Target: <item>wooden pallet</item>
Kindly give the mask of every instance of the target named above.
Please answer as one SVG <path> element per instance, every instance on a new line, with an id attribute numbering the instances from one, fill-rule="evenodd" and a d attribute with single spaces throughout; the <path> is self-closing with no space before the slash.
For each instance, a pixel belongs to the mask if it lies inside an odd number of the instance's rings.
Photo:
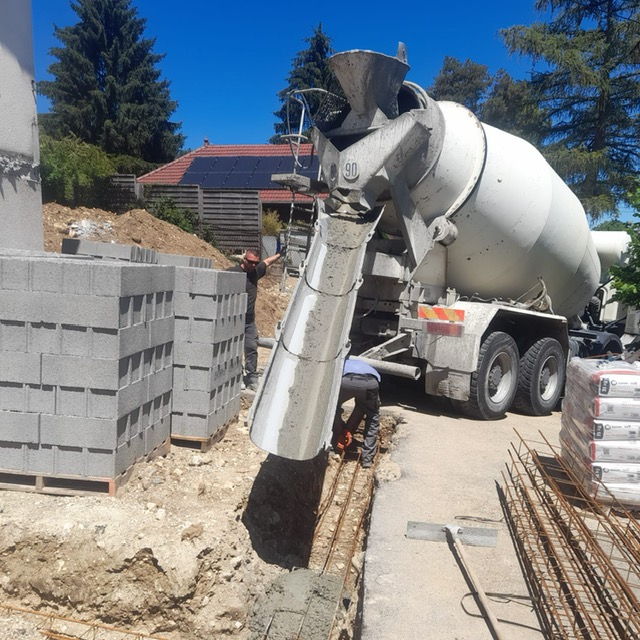
<path id="1" fill-rule="evenodd" d="M 94 495 L 104 494 L 113 497 L 117 496 L 118 491 L 130 478 L 137 463 L 141 461 L 148 461 L 159 456 L 165 455 L 170 451 L 171 442 L 169 437 L 143 458 L 114 478 L 100 477 L 86 477 L 70 475 L 28 473 L 6 470 L 0 470 L 0 490 L 12 490 L 65 496 Z"/>
<path id="2" fill-rule="evenodd" d="M 212 435 L 206 438 L 202 437 L 175 435 L 171 435 L 171 443 L 176 446 L 194 449 L 204 453 L 208 452 L 212 446 L 224 438 L 228 429 L 230 422 L 229 422 Z"/>

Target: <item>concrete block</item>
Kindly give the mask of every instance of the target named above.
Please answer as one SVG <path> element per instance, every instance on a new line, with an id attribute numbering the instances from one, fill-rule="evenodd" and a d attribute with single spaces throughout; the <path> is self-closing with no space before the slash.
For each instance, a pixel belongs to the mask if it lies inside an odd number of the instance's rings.
<path id="1" fill-rule="evenodd" d="M 119 470 L 118 457 L 116 452 L 109 450 L 100 450 L 94 449 L 88 451 L 88 459 L 84 467 L 86 477 L 112 479 L 127 468 Z"/>
<path id="2" fill-rule="evenodd" d="M 91 271 L 90 290 L 92 295 L 102 297 L 119 298 L 121 295 L 121 282 L 119 274 L 119 270 L 122 264 L 111 263 L 100 261 L 91 264 Z"/>
<path id="3" fill-rule="evenodd" d="M 174 327 L 174 343 L 186 343 L 190 342 L 190 320 L 188 317 L 180 316 L 179 314 L 175 316 Z"/>
<path id="4" fill-rule="evenodd" d="M 55 452 L 54 447 L 50 445 L 35 444 L 33 445 L 24 445 L 24 455 L 23 470 L 27 472 L 39 474 L 53 474 L 55 467 Z"/>
<path id="5" fill-rule="evenodd" d="M 117 359 L 121 357 L 120 348 L 121 330 L 115 329 L 92 328 L 91 333 L 90 352 L 94 358 L 103 359 Z"/>
<path id="6" fill-rule="evenodd" d="M 209 293 L 217 295 L 224 295 L 244 292 L 246 289 L 246 274 L 239 272 L 233 272 L 218 270 L 194 270 L 194 293 L 201 293 L 205 294 Z"/>
<path id="7" fill-rule="evenodd" d="M 0 351 L 9 351 L 26 352 L 28 349 L 28 323 L 22 321 L 0 320 Z"/>
<path id="8" fill-rule="evenodd" d="M 1 354 L 2 362 L 2 366 L 0 370 L 0 380 L 3 382 L 14 382 L 24 384 L 41 384 L 41 354 L 32 353 L 4 352 Z"/>
<path id="9" fill-rule="evenodd" d="M 150 333 L 150 337 L 149 346 L 154 347 L 160 345 L 169 343 L 174 341 L 174 330 L 175 320 L 173 316 L 168 316 L 154 320 L 147 323 Z"/>
<path id="10" fill-rule="evenodd" d="M 140 353 L 150 348 L 150 331 L 149 327 L 145 322 L 137 325 L 124 328 L 118 331 L 116 343 L 117 348 L 114 357 L 119 358 L 124 358 L 130 356 L 135 353 Z"/>
<path id="11" fill-rule="evenodd" d="M 173 367 L 168 367 L 148 377 L 149 385 L 149 389 L 148 396 L 150 400 L 170 392 L 173 386 Z"/>
<path id="12" fill-rule="evenodd" d="M 61 344 L 60 329 L 57 325 L 53 323 L 34 322 L 28 324 L 28 351 L 31 353 L 39 353 L 60 354 L 61 350 Z"/>
<path id="13" fill-rule="evenodd" d="M 28 258 L 15 256 L 2 256 L 0 259 L 0 287 L 5 290 L 27 291 L 29 288 L 29 269 L 30 261 Z"/>
<path id="14" fill-rule="evenodd" d="M 26 471 L 25 451 L 27 446 L 26 444 L 11 442 L 5 442 L 0 440 L 0 470 L 21 472 Z"/>
<path id="15" fill-rule="evenodd" d="M 213 260 L 206 258 L 199 258 L 191 256 L 188 256 L 158 252 L 157 256 L 158 264 L 163 265 L 170 265 L 183 268 L 188 267 L 201 267 L 210 268 Z"/>
<path id="16" fill-rule="evenodd" d="M 115 361 L 95 359 L 90 357 L 61 356 L 46 354 L 42 354 L 42 384 L 59 386 L 86 387 L 108 390 L 117 390 L 120 386 L 119 372 Z"/>
<path id="17" fill-rule="evenodd" d="M 62 294 L 83 295 L 91 295 L 91 287 L 93 262 L 88 260 L 81 261 L 75 260 L 76 261 L 65 260 L 61 262 L 62 281 L 60 290 Z"/>
<path id="18" fill-rule="evenodd" d="M 175 281 L 174 290 L 176 293 L 180 292 L 187 293 L 191 293 L 193 274 L 193 270 L 189 268 L 185 267 L 176 266 L 175 271 Z"/>
<path id="19" fill-rule="evenodd" d="M 54 446 L 54 467 L 53 474 L 58 475 L 67 475 L 85 477 L 87 475 L 85 470 L 86 462 L 86 454 L 82 447 L 70 446 Z"/>
<path id="20" fill-rule="evenodd" d="M 62 264 L 58 261 L 32 259 L 30 267 L 30 283 L 29 290 L 47 292 L 58 294 L 61 292 L 62 284 Z"/>
<path id="21" fill-rule="evenodd" d="M 175 268 L 170 266 L 162 266 L 138 264 L 124 265 L 122 269 L 120 295 L 125 296 L 138 295 L 142 293 L 172 291 L 175 285 Z"/>
<path id="22" fill-rule="evenodd" d="M 87 417 L 87 404 L 86 389 L 82 387 L 74 387 L 58 386 L 56 393 L 56 414 L 64 416 Z"/>
<path id="23" fill-rule="evenodd" d="M 214 324 L 213 320 L 198 318 L 191 318 L 190 321 L 189 342 L 210 343 L 214 341 Z"/>
<path id="24" fill-rule="evenodd" d="M 173 390 L 174 394 L 178 391 L 184 390 L 185 386 L 186 367 L 183 365 L 178 365 L 174 363 L 173 372 Z"/>
<path id="25" fill-rule="evenodd" d="M 150 400 L 148 393 L 148 382 L 146 378 L 125 386 L 118 391 L 115 401 L 116 405 L 116 412 L 112 415 L 119 418 L 128 414 L 142 406 Z"/>
<path id="26" fill-rule="evenodd" d="M 91 330 L 86 327 L 81 326 L 67 325 L 60 325 L 60 354 L 72 356 L 87 356 L 91 354 L 90 345 Z"/>
<path id="27" fill-rule="evenodd" d="M 25 322 L 55 322 L 55 320 L 47 315 L 47 309 L 43 309 L 42 292 L 37 292 L 10 290 L 0 290 L 0 313 L 3 320 Z"/>
<path id="28" fill-rule="evenodd" d="M 178 417 L 175 413 L 172 417 L 172 436 L 180 436 L 200 438 L 209 438 L 211 434 L 212 429 L 210 425 L 210 420 L 208 415 L 204 415 L 181 413 Z M 177 421 L 179 426 L 175 425 Z"/>
<path id="29" fill-rule="evenodd" d="M 39 442 L 40 434 L 40 420 L 39 414 L 27 413 L 22 413 L 6 410 L 0 411 L 0 441 L 11 443 L 27 443 L 34 444 Z"/>
<path id="30" fill-rule="evenodd" d="M 106 449 L 115 450 L 118 442 L 116 424 L 116 420 L 112 419 L 83 418 L 71 416 L 41 414 L 40 419 L 40 443 L 55 446 Z"/>
<path id="31" fill-rule="evenodd" d="M 117 392 L 97 389 L 87 389 L 87 416 L 91 418 L 107 419 L 111 419 L 120 415 L 118 411 L 119 402 L 123 393 L 129 390 L 128 387 Z"/>
<path id="32" fill-rule="evenodd" d="M 212 411 L 212 398 L 209 392 L 182 390 L 181 393 L 174 396 L 173 411 L 184 413 L 193 413 L 202 415 L 206 415 Z"/>
<path id="33" fill-rule="evenodd" d="M 56 387 L 49 385 L 25 385 L 26 397 L 26 411 L 30 413 L 45 413 L 54 414 L 56 409 Z M 0 405 L 4 407 L 4 403 L 0 400 Z"/>
<path id="34" fill-rule="evenodd" d="M 118 307 L 114 299 L 100 296 L 90 296 L 71 294 L 60 295 L 44 292 L 40 296 L 39 303 L 43 309 L 33 321 L 40 321 L 44 320 L 57 324 L 73 325 L 77 326 L 107 328 L 108 329 L 119 328 L 119 322 Z"/>
<path id="35" fill-rule="evenodd" d="M 185 384 L 184 389 L 187 390 L 204 391 L 208 392 L 211 391 L 211 368 L 194 367 L 192 366 L 186 368 Z"/>
<path id="36" fill-rule="evenodd" d="M 196 315 L 195 310 L 195 296 L 187 291 L 176 291 L 174 294 L 174 307 L 176 316 L 186 317 L 190 318 Z"/>
<path id="37" fill-rule="evenodd" d="M 178 364 L 183 366 L 190 365 L 200 367 L 206 367 L 210 368 L 214 366 L 215 360 L 215 353 L 216 345 L 209 343 L 181 342 L 174 343 L 174 364 Z"/>
<path id="38" fill-rule="evenodd" d="M 145 455 L 150 453 L 156 449 L 167 440 L 171 437 L 172 419 L 171 415 L 167 415 L 160 420 L 150 425 L 144 432 L 144 443 Z"/>

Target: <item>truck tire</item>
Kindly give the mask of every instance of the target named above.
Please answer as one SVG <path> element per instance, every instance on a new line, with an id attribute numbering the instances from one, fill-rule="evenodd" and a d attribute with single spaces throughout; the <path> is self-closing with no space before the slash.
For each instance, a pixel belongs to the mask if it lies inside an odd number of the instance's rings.
<path id="1" fill-rule="evenodd" d="M 478 365 L 471 378 L 470 393 L 469 400 L 460 403 L 460 408 L 471 417 L 487 420 L 494 420 L 502 418 L 512 405 L 518 386 L 519 355 L 514 339 L 506 333 L 498 331 L 489 334 L 481 346 L 478 358 Z"/>
<path id="2" fill-rule="evenodd" d="M 518 389 L 514 403 L 514 408 L 523 413 L 537 416 L 546 415 L 552 412 L 558 403 L 564 389 L 566 363 L 563 349 L 557 340 L 547 337 L 537 341 L 526 351 L 520 361 L 520 369 Z"/>

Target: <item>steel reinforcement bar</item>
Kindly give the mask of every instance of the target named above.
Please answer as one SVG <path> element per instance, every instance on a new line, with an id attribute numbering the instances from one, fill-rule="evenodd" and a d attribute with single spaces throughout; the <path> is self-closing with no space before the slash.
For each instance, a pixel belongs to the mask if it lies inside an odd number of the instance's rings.
<path id="1" fill-rule="evenodd" d="M 631 640 L 640 637 L 640 527 L 632 514 L 612 499 L 606 507 L 596 502 L 574 469 L 572 461 L 563 459 L 555 448 L 545 438 L 533 448 L 518 435 L 519 441 L 509 452 L 510 459 L 503 477 L 503 505 L 516 549 L 520 557 L 540 621 L 550 638 L 596 640 L 619 639 Z"/>

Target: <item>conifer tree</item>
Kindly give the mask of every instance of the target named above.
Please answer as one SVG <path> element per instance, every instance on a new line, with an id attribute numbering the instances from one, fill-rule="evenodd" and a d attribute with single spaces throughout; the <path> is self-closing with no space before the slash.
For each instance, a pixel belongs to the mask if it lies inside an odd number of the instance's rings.
<path id="1" fill-rule="evenodd" d="M 452 101 L 463 105 L 476 114 L 479 114 L 480 106 L 490 85 L 492 80 L 486 65 L 479 64 L 468 59 L 463 63 L 453 57 L 445 56 L 442 67 L 436 76 L 431 86 L 427 88 L 427 93 L 437 101 Z"/>
<path id="2" fill-rule="evenodd" d="M 184 137 L 179 131 L 181 124 L 168 121 L 178 104 L 170 99 L 169 82 L 160 78 L 160 71 L 155 67 L 165 56 L 151 52 L 156 40 L 143 37 L 146 20 L 137 17 L 137 10 L 131 6 L 131 0 L 77 0 L 70 5 L 80 19 L 75 25 L 55 29 L 55 36 L 64 46 L 51 48 L 51 54 L 59 60 L 48 67 L 55 80 L 39 82 L 39 91 L 51 100 L 52 112 L 40 121 L 46 132 L 58 138 L 73 135 L 83 141 L 100 147 L 108 153 L 134 156 L 156 164 L 173 160 L 183 145 Z"/>
<path id="3" fill-rule="evenodd" d="M 323 89 L 332 94 L 341 95 L 342 91 L 337 80 L 328 63 L 328 59 L 334 52 L 331 46 L 331 39 L 322 31 L 322 24 L 319 22 L 312 35 L 304 40 L 309 44 L 307 49 L 300 51 L 292 61 L 292 69 L 287 78 L 287 87 L 278 93 L 278 97 L 282 104 L 281 108 L 274 114 L 278 120 L 274 126 L 276 134 L 269 141 L 273 143 L 283 142 L 282 135 L 289 133 L 288 121 L 291 123 L 292 132 L 297 132 L 302 108 L 300 104 L 294 101 L 287 105 L 289 93 L 293 90 L 298 90 L 314 88 Z M 325 96 L 320 93 L 303 94 L 313 118 L 325 101 Z"/>
<path id="4" fill-rule="evenodd" d="M 546 139 L 545 154 L 556 170 L 572 187 L 594 221 L 606 215 L 617 216 L 619 205 L 627 202 L 640 162 L 640 59 L 638 43 L 640 38 L 640 6 L 637 0 L 537 0 L 535 6 L 537 11 L 550 11 L 551 19 L 546 23 L 536 23 L 530 26 L 514 26 L 501 32 L 510 52 L 529 56 L 544 63 L 539 71 L 533 73 L 531 81 L 541 107 L 549 113 L 551 126 Z"/>

